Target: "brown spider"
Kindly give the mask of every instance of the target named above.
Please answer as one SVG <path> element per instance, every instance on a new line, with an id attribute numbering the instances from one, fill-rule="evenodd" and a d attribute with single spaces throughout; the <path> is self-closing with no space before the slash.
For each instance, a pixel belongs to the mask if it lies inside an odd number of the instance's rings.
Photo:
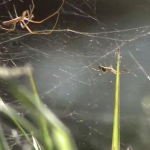
<path id="1" fill-rule="evenodd" d="M 99 65 L 99 69 L 93 68 L 91 64 L 90 64 L 92 69 L 99 72 L 100 71 L 102 71 L 104 73 L 109 72 L 109 71 L 115 74 L 118 72 L 114 69 L 113 70 L 113 66 L 111 65 L 108 67 L 104 67 L 106 66 Z M 120 72 L 120 74 L 124 74 L 131 73 L 131 71 L 128 71 L 124 70 Z"/>
<path id="2" fill-rule="evenodd" d="M 14 27 L 10 28 L 8 28 L 2 27 L 0 24 L 0 28 L 4 30 L 5 30 L 9 31 L 5 33 L 7 33 L 15 30 L 16 26 L 16 23 L 20 22 L 20 24 L 22 28 L 26 28 L 31 34 L 51 34 L 52 30 L 56 27 L 58 20 L 59 16 L 59 12 L 63 5 L 65 1 L 66 0 L 63 0 L 62 4 L 61 5 L 57 11 L 51 15 L 50 15 L 44 19 L 40 21 L 35 21 L 31 20 L 34 18 L 33 12 L 35 7 L 33 0 L 31 0 L 32 2 L 32 9 L 30 6 L 30 12 L 29 10 L 23 11 L 22 16 L 18 17 L 17 14 L 17 12 L 14 5 L 14 9 L 16 17 L 16 18 L 13 19 L 9 11 L 8 12 L 11 18 L 11 20 L 6 21 L 2 22 L 2 25 L 5 26 L 11 25 Z M 28 26 L 29 21 L 30 22 L 39 24 L 42 23 L 52 17 L 56 15 L 57 14 L 58 14 L 57 17 L 56 21 L 51 31 L 42 33 L 41 31 L 40 33 L 35 31 L 35 32 L 31 30 Z"/>

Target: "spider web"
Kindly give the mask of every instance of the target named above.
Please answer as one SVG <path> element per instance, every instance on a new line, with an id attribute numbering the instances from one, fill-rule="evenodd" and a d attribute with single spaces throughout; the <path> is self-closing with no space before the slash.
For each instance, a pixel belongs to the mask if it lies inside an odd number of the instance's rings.
<path id="1" fill-rule="evenodd" d="M 149 19 L 150 9 L 150 3 L 148 0 L 142 1 L 112 1 L 96 0 L 90 1 L 82 0 L 66 0 L 64 5 L 60 13 L 60 17 L 55 31 L 49 35 L 30 35 L 26 29 L 22 29 L 18 23 L 15 31 L 5 34 L 0 35 L 1 65 L 12 66 L 21 66 L 30 62 L 34 68 L 34 76 L 41 100 L 64 122 L 71 131 L 74 137 L 79 150 L 88 149 L 93 150 L 110 149 L 111 147 L 115 89 L 115 76 L 112 72 L 104 73 L 93 71 L 90 64 L 97 69 L 100 64 L 107 66 L 112 65 L 115 70 L 116 66 L 116 52 L 119 46 L 121 52 L 121 68 L 119 69 L 133 71 L 129 74 L 121 75 L 120 116 L 121 148 L 126 149 L 130 144 L 135 150 L 148 149 L 150 145 L 149 120 L 149 114 L 144 112 L 150 108 L 145 106 L 149 101 L 148 97 L 143 103 L 143 97 L 149 94 L 150 85 L 149 84 L 150 77 L 149 60 L 150 53 L 149 49 L 150 31 Z M 15 4 L 19 17 L 25 9 L 29 9 L 30 1 L 4 1 L 0 0 L 0 9 L 2 12 L 0 18 L 1 21 L 10 20 L 8 9 L 15 19 L 13 4 Z M 41 5 L 41 1 L 35 1 L 34 20 L 40 20 L 55 11 L 61 4 L 62 0 L 52 1 L 43 0 Z M 46 32 L 52 28 L 56 20 L 56 16 L 41 24 L 28 24 L 33 31 L 39 31 Z M 7 92 L 1 89 L 1 96 L 3 100 L 25 116 L 28 112 L 22 111 L 18 101 L 12 99 Z M 14 139 L 10 143 L 10 147 L 15 149 L 14 146 L 18 145 L 16 138 L 12 136 L 14 132 L 20 137 L 20 133 L 12 127 L 8 127 L 8 123 L 3 123 L 7 138 Z M 21 79 L 22 84 L 27 85 L 26 79 Z M 22 138 L 19 142 L 25 142 Z"/>

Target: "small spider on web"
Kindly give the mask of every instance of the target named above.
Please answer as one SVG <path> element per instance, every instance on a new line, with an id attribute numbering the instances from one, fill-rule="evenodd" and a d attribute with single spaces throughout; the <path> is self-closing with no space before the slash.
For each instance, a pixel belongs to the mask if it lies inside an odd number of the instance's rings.
<path id="1" fill-rule="evenodd" d="M 113 74 L 117 74 L 117 72 L 113 67 L 112 65 L 111 65 L 107 67 L 100 64 L 99 67 L 99 69 L 97 69 L 93 67 L 92 66 L 91 62 L 90 61 L 90 65 L 92 69 L 99 72 L 100 71 L 104 73 L 109 72 L 109 71 L 113 73 Z M 132 73 L 132 71 L 128 71 L 125 69 L 121 71 L 120 70 L 120 74 L 125 74 Z M 123 57 L 120 56 L 120 48 L 118 48 L 117 54 L 119 58 L 119 59 Z"/>
<path id="2" fill-rule="evenodd" d="M 36 21 L 32 20 L 34 17 L 33 12 L 35 7 L 34 2 L 35 1 L 31 0 L 32 2 L 32 8 L 30 5 L 30 11 L 28 10 L 23 11 L 22 15 L 18 17 L 17 14 L 17 12 L 15 6 L 13 5 L 14 6 L 14 10 L 15 12 L 16 18 L 13 19 L 13 18 L 9 11 L 8 12 L 11 18 L 11 20 L 6 21 L 2 22 L 2 25 L 4 26 L 1 26 L 0 24 L 0 28 L 7 31 L 6 33 L 14 31 L 16 27 L 16 23 L 20 22 L 20 24 L 21 28 L 25 28 L 30 32 L 28 33 L 35 34 L 51 34 L 53 30 L 56 26 L 59 18 L 59 12 L 61 8 L 62 8 L 65 1 L 66 0 L 63 0 L 61 5 L 56 12 L 55 12 L 44 19 L 40 21 Z M 46 32 L 40 32 L 32 31 L 28 26 L 28 25 L 30 22 L 38 24 L 40 24 L 52 17 L 56 15 L 57 13 L 57 18 L 55 23 L 53 27 L 50 31 Z M 12 28 L 8 28 L 2 27 L 5 26 L 10 26 L 8 25 L 12 25 Z"/>
<path id="3" fill-rule="evenodd" d="M 100 71 L 104 73 L 109 72 L 109 71 L 113 73 L 114 74 L 118 73 L 117 72 L 113 67 L 111 64 L 109 67 L 104 66 L 100 64 L 99 67 L 99 69 L 97 69 L 93 67 L 92 68 L 92 64 L 90 64 L 91 68 L 96 71 L 99 72 Z M 132 72 L 130 71 L 128 71 L 124 69 L 124 70 L 121 71 L 120 74 L 127 74 Z"/>

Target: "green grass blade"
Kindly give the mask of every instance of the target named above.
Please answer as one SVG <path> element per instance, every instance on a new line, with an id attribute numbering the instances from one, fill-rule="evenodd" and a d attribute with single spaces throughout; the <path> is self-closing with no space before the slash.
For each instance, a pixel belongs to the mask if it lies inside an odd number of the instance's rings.
<path id="1" fill-rule="evenodd" d="M 6 109 L 4 110 L 7 111 L 7 115 L 10 117 L 13 122 L 18 128 L 24 136 L 29 142 L 31 142 L 30 139 L 24 130 L 19 124 L 13 117 L 9 110 L 11 110 L 7 108 L 7 107 L 1 98 L 0 99 L 0 105 L 4 107 L 2 108 Z"/>
<path id="2" fill-rule="evenodd" d="M 62 150 L 62 148 L 68 150 L 76 150 L 76 147 L 72 137 L 69 131 L 53 113 L 41 103 L 40 107 L 38 104 L 37 104 L 31 99 L 29 99 L 30 107 L 34 107 L 30 109 L 34 109 L 34 112 L 32 113 L 36 113 L 33 115 L 38 115 L 36 116 L 42 115 L 47 121 L 49 128 L 50 129 L 52 130 L 55 143 L 56 143 L 55 145 L 57 146 L 59 150 Z M 18 88 L 18 92 L 23 93 L 21 94 L 29 97 L 33 94 L 30 95 L 28 91 L 24 88 L 20 88 L 22 87 Z"/>
<path id="3" fill-rule="evenodd" d="M 3 131 L 1 127 L 1 124 L 0 127 L 0 150 L 9 150 L 9 147 L 7 142 L 4 136 Z"/>
<path id="4" fill-rule="evenodd" d="M 10 90 L 17 99 L 21 99 L 21 101 L 22 105 L 26 107 L 30 112 L 32 117 L 34 117 L 34 120 L 38 120 L 40 117 L 41 115 L 43 118 L 41 124 L 46 121 L 48 129 L 53 133 L 53 137 L 61 137 L 61 140 L 58 139 L 56 143 L 56 139 L 54 143 L 54 144 L 58 146 L 59 147 L 58 150 L 61 150 L 62 147 L 69 147 L 65 149 L 68 150 L 72 147 L 71 150 L 76 150 L 76 146 L 75 145 L 72 137 L 69 131 L 68 130 L 54 114 L 46 107 L 44 105 L 41 101 L 39 106 L 38 102 L 37 104 L 36 102 L 34 94 L 33 94 L 26 89 L 25 87 L 21 86 L 12 85 L 11 87 L 9 84 Z M 60 141 L 62 140 L 66 142 L 64 142 Z M 50 139 L 50 135 L 49 138 L 47 139 Z M 52 131 L 56 130 L 55 131 L 55 132 Z M 45 141 L 44 143 L 46 144 Z M 42 130 L 41 128 L 40 130 Z M 38 141 L 38 138 L 37 139 Z"/>
<path id="5" fill-rule="evenodd" d="M 42 150 L 42 148 L 40 144 L 39 144 L 37 140 L 33 135 L 32 137 L 33 143 L 35 150 Z"/>
<path id="6" fill-rule="evenodd" d="M 115 98 L 114 113 L 114 119 L 113 130 L 112 145 L 112 150 L 120 150 L 120 101 L 119 103 L 120 99 L 120 51 L 118 51 L 117 67 L 116 81 L 116 85 Z"/>
<path id="7" fill-rule="evenodd" d="M 41 128 L 43 134 L 42 135 L 46 145 L 47 149 L 52 150 L 53 148 L 52 140 L 51 140 L 48 129 L 46 120 L 45 119 L 42 115 L 39 115 L 39 120 L 38 118 L 39 122 L 38 120 L 39 127 Z M 41 103 L 38 93 L 36 89 L 35 83 L 31 72 L 30 74 L 30 80 L 33 91 L 35 98 L 34 99 L 36 103 L 37 103 L 40 107 Z"/>
<path id="8" fill-rule="evenodd" d="M 34 127 L 28 120 L 23 117 L 18 115 L 17 112 L 10 107 L 5 105 L 1 99 L 0 104 L 0 111 L 8 115 L 21 131 L 22 127 L 27 131 L 32 134 L 33 140 L 31 143 L 34 149 L 38 150 L 42 148 L 42 149 L 49 150 L 53 150 L 53 145 L 55 145 L 58 150 L 76 150 L 76 147 L 73 139 L 70 133 L 70 132 L 63 124 L 49 109 L 45 107 L 43 103 L 41 102 L 37 92 L 35 84 L 31 73 L 28 73 L 32 87 L 33 92 L 29 92 L 25 87 L 16 85 L 16 84 L 9 80 L 7 85 L 9 90 L 16 98 L 20 100 L 21 104 L 30 112 L 30 117 L 33 118 L 34 123 L 38 126 Z M 5 148 L 1 147 L 0 146 L 0 150 L 2 149 L 3 150 Z M 25 135 L 27 133 L 24 133 L 24 137 Z M 31 137 L 30 140 L 31 142 Z"/>
<path id="9" fill-rule="evenodd" d="M 67 133 L 68 131 L 67 132 L 62 130 L 59 130 L 55 128 L 55 129 L 52 130 L 55 143 L 59 143 L 57 144 L 56 145 L 57 149 L 60 150 L 75 150 L 75 144 L 69 139 L 72 139 L 71 134 Z"/>

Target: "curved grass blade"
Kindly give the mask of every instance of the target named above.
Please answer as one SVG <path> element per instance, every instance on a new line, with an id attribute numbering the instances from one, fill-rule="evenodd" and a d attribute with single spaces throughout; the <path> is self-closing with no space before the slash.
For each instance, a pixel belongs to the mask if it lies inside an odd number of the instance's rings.
<path id="1" fill-rule="evenodd" d="M 30 132 L 32 131 L 32 132 L 34 136 L 42 147 L 48 150 L 52 150 L 53 148 L 53 143 L 57 148 L 59 150 L 63 150 L 61 149 L 68 150 L 76 150 L 76 147 L 73 139 L 69 131 L 53 113 L 47 108 L 44 105 L 40 100 L 34 82 L 31 71 L 27 70 L 27 74 L 30 78 L 30 81 L 33 89 L 33 93 L 28 91 L 25 87 L 16 85 L 16 84 L 9 80 L 7 85 L 10 90 L 10 91 L 16 98 L 21 100 L 22 105 L 26 107 L 26 109 L 30 111 L 30 114 L 32 118 L 33 116 L 35 121 L 36 119 L 38 124 L 39 130 L 39 132 L 35 132 L 36 129 L 32 128 L 32 125 L 27 122 L 27 120 L 22 118 L 21 117 L 16 115 L 12 110 L 11 112 L 11 108 L 7 106 L 8 109 L 1 107 L 1 111 L 2 111 L 6 114 L 12 119 L 17 122 L 25 128 Z M 9 75 L 7 78 L 3 78 L 6 80 L 12 78 L 10 77 L 17 77 L 16 74 L 12 76 L 12 69 L 7 69 Z M 51 131 L 52 137 L 51 136 L 49 135 L 49 131 Z M 20 67 L 19 71 L 14 71 L 20 73 Z M 52 138 L 53 137 L 53 138 L 54 139 L 52 143 Z M 40 133 L 40 138 L 39 136 Z M 28 127 L 27 126 L 28 123 Z"/>
<path id="2" fill-rule="evenodd" d="M 7 142 L 4 136 L 3 131 L 1 127 L 1 124 L 0 127 L 0 150 L 9 150 L 9 147 Z"/>
<path id="3" fill-rule="evenodd" d="M 120 125 L 119 127 L 120 119 L 120 113 L 119 115 L 120 111 L 120 101 L 119 103 L 120 99 L 120 52 L 118 49 L 117 62 L 117 68 L 116 81 L 116 85 L 115 98 L 114 113 L 114 119 L 113 130 L 112 145 L 112 150 L 120 150 Z"/>
<path id="4" fill-rule="evenodd" d="M 30 92 L 24 87 L 22 86 L 18 86 L 10 84 L 9 86 L 10 90 L 17 99 L 21 99 L 21 101 L 22 105 L 26 107 L 26 109 L 27 109 L 31 112 L 31 116 L 35 118 L 37 118 L 33 120 L 37 120 L 41 117 L 44 119 L 40 120 L 43 122 L 44 120 L 44 124 L 47 123 L 48 130 L 49 129 L 50 129 L 53 135 L 54 141 L 54 145 L 57 145 L 58 150 L 61 150 L 62 148 L 66 150 L 76 150 L 76 147 L 73 139 L 70 132 L 56 116 L 46 107 L 44 105 L 41 101 L 39 106 L 38 102 L 37 104 L 35 98 L 36 96 Z M 46 148 L 48 146 L 46 145 L 42 145 Z M 50 137 L 50 135 L 48 139 L 52 138 Z M 40 130 L 42 130 L 41 127 Z M 47 143 L 45 142 L 44 142 L 45 144 Z M 57 140 L 55 139 L 58 138 Z"/>
<path id="5" fill-rule="evenodd" d="M 36 136 L 40 137 L 41 136 L 37 134 L 38 132 L 38 130 L 28 121 L 24 118 L 19 115 L 17 115 L 19 114 L 10 107 L 5 104 L 4 103 L 0 97 L 0 111 L 7 115 L 18 128 L 21 132 L 23 135 L 31 145 L 32 146 L 34 150 L 36 150 L 32 142 L 28 136 L 26 132 L 22 127 L 23 126 L 26 130 L 30 132 L 32 131 Z"/>
<path id="6" fill-rule="evenodd" d="M 39 119 L 38 120 L 39 126 L 41 129 L 43 134 L 42 135 L 46 145 L 47 149 L 48 149 L 52 150 L 53 148 L 53 144 L 49 134 L 47 123 L 44 117 L 42 116 L 44 115 L 39 115 Z M 37 103 L 40 107 L 41 103 L 38 93 L 36 89 L 36 87 L 32 74 L 32 72 L 30 72 L 30 76 L 29 74 L 31 84 L 35 98 L 34 97 L 35 103 Z"/>
<path id="7" fill-rule="evenodd" d="M 29 142 L 31 142 L 30 139 L 24 130 L 19 124 L 12 116 L 11 112 L 8 110 L 11 110 L 7 108 L 7 107 L 4 103 L 0 97 L 0 106 L 1 104 L 0 108 L 2 108 L 3 105 L 3 109 L 0 110 L 4 112 L 3 110 L 5 109 L 6 112 L 7 110 L 7 114 L 18 128 L 24 136 Z"/>

